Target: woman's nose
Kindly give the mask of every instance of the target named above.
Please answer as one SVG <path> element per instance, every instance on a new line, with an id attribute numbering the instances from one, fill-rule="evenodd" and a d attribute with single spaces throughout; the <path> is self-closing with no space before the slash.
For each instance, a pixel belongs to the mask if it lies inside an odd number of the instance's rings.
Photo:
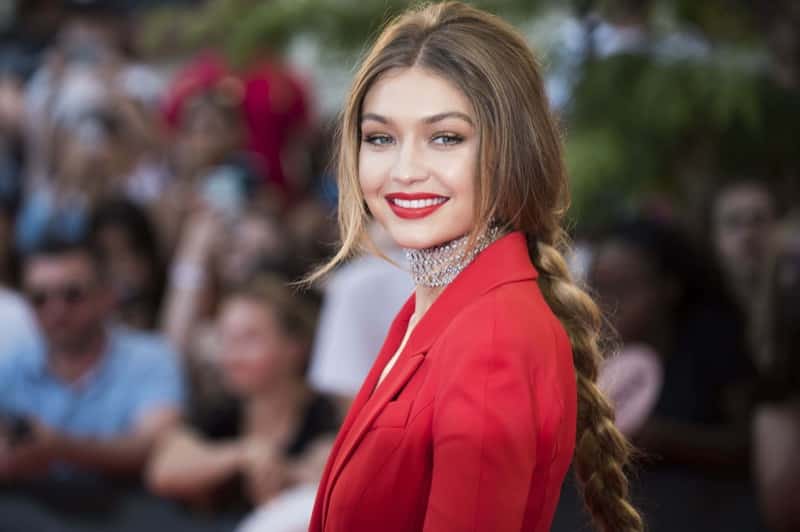
<path id="1" fill-rule="evenodd" d="M 421 181 L 427 180 L 429 174 L 419 151 L 415 146 L 413 142 L 408 141 L 401 144 L 396 152 L 396 156 L 391 169 L 391 179 L 406 185 Z"/>

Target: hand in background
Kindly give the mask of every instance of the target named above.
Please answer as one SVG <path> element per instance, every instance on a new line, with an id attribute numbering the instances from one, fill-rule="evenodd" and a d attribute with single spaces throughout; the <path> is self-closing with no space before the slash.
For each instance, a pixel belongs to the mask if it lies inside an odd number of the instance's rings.
<path id="1" fill-rule="evenodd" d="M 57 455 L 58 447 L 58 435 L 51 429 L 36 421 L 32 421 L 30 436 L 19 442 L 15 443 L 6 430 L 0 432 L 0 481 L 30 478 L 46 474 Z"/>
<path id="2" fill-rule="evenodd" d="M 243 469 L 247 494 L 253 504 L 258 505 L 263 504 L 272 499 L 288 486 L 289 475 L 287 466 L 279 450 L 261 441 L 256 440 L 245 444 Z"/>

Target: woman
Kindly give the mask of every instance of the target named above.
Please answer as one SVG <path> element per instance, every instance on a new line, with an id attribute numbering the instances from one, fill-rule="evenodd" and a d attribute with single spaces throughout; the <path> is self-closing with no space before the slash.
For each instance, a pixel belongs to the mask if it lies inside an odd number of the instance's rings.
<path id="1" fill-rule="evenodd" d="M 226 388 L 241 401 L 241 407 L 220 416 L 190 419 L 192 427 L 179 428 L 164 438 L 155 453 L 149 469 L 149 483 L 159 494 L 195 503 L 219 502 L 221 494 L 226 501 L 238 500 L 241 506 L 260 505 L 271 501 L 285 489 L 317 481 L 330 448 L 332 437 L 338 427 L 334 403 L 306 387 L 304 377 L 310 344 L 316 322 L 316 304 L 294 293 L 276 278 L 261 276 L 246 284 L 224 300 L 220 316 L 221 356 L 220 363 Z"/>
<path id="2" fill-rule="evenodd" d="M 596 386 L 600 316 L 595 304 L 571 281 L 560 250 L 565 240 L 559 223 L 567 202 L 567 183 L 557 128 L 550 116 L 537 65 L 525 42 L 506 22 L 459 3 L 448 2 L 409 12 L 386 28 L 358 71 L 343 114 L 339 156 L 339 216 L 344 244 L 332 261 L 310 277 L 313 281 L 369 242 L 364 231 L 370 216 L 384 225 L 397 244 L 407 249 L 416 288 L 391 325 L 387 338 L 340 431 L 321 482 L 310 531 L 548 531 L 561 486 L 575 450 L 575 468 L 599 531 L 641 531 L 642 520 L 626 499 L 627 483 L 623 470 L 630 448 L 613 424 L 611 407 Z"/>

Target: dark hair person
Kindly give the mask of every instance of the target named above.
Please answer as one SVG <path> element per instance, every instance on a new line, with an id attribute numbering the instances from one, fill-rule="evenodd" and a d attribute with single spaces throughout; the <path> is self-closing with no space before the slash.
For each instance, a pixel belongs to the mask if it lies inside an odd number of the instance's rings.
<path id="1" fill-rule="evenodd" d="M 372 249 L 365 228 L 373 216 L 406 251 L 417 288 L 396 317 L 374 365 L 344 422 L 321 482 L 310 531 L 336 531 L 549 530 L 561 486 L 573 457 L 585 500 L 599 531 L 642 531 L 642 518 L 627 500 L 628 483 L 623 471 L 631 448 L 613 424 L 613 409 L 595 384 L 602 353 L 598 345 L 601 315 L 593 301 L 572 282 L 563 257 L 567 241 L 560 223 L 568 202 L 567 178 L 558 129 L 550 113 L 536 60 L 522 37 L 501 19 L 455 1 L 410 10 L 385 28 L 357 72 L 342 117 L 338 152 L 339 216 L 343 244 L 333 259 L 309 278 L 316 279 L 362 248 Z"/>

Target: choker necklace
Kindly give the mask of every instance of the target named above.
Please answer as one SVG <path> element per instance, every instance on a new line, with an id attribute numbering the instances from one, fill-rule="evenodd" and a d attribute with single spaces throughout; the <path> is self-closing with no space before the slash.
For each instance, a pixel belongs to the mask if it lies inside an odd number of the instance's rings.
<path id="1" fill-rule="evenodd" d="M 479 237 L 473 249 L 468 251 L 464 249 L 469 239 L 468 234 L 443 244 L 429 248 L 419 249 L 405 248 L 405 253 L 411 268 L 413 280 L 416 285 L 428 287 L 440 287 L 448 284 L 471 263 L 474 258 L 491 244 L 502 236 L 499 226 L 493 225 L 483 234 Z"/>

